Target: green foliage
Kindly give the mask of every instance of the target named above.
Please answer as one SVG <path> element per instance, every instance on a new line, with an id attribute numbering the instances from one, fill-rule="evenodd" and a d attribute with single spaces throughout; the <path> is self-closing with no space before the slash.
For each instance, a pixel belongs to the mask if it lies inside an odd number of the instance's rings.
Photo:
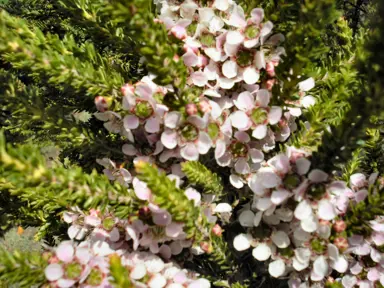
<path id="1" fill-rule="evenodd" d="M 0 281 L 3 281 L 7 284 L 16 284 L 20 287 L 31 287 L 45 283 L 45 279 L 44 270 L 48 263 L 40 253 L 24 253 L 14 252 L 12 253 L 8 252 L 2 248 L 0 248 Z"/>
<path id="2" fill-rule="evenodd" d="M 0 15 L 0 50 L 4 60 L 12 64 L 15 69 L 24 69 L 33 75 L 38 75 L 49 83 L 54 84 L 57 88 L 62 89 L 67 85 L 76 91 L 81 91 L 93 97 L 98 95 L 111 96 L 119 96 L 120 87 L 125 83 L 122 76 L 111 68 L 108 62 L 97 53 L 91 43 L 86 43 L 79 47 L 72 36 L 65 36 L 62 40 L 56 35 L 44 35 L 38 28 L 31 30 L 25 22 L 2 11 Z M 82 57 L 81 61 L 76 57 Z"/>
<path id="3" fill-rule="evenodd" d="M 127 269 L 122 265 L 120 257 L 115 254 L 110 257 L 110 272 L 112 277 L 112 281 L 111 281 L 114 285 L 114 287 L 122 287 L 120 288 L 127 287 L 133 287 L 131 281 L 130 281 Z"/>
<path id="4" fill-rule="evenodd" d="M 310 75 L 313 71 L 314 65 L 320 61 L 329 50 L 322 38 L 328 25 L 332 24 L 341 15 L 336 9 L 334 0 L 306 0 L 302 2 L 298 11 L 297 20 L 286 35 L 286 40 L 284 44 L 286 51 L 286 57 L 283 58 L 283 62 L 277 67 L 277 75 L 279 79 L 284 79 L 284 87 L 276 86 L 273 91 L 285 99 L 291 99 L 297 91 L 297 84 L 301 81 L 299 77 L 303 75 Z"/>
<path id="5" fill-rule="evenodd" d="M 365 144 L 365 155 L 363 164 L 361 165 L 364 170 L 368 173 L 378 172 L 380 175 L 384 175 L 384 139 L 383 132 L 378 129 L 368 129 L 367 133 L 369 138 Z"/>
<path id="6" fill-rule="evenodd" d="M 369 236 L 372 232 L 372 225 L 368 222 L 375 219 L 377 215 L 384 215 L 384 189 L 381 183 L 376 182 L 376 183 L 369 186 L 368 191 L 368 196 L 365 200 L 355 204 L 350 204 L 350 210 L 346 216 L 347 231 L 350 235 L 354 234 L 359 235 Z"/>
<path id="7" fill-rule="evenodd" d="M 194 202 L 188 199 L 184 191 L 176 186 L 175 182 L 171 180 L 163 173 L 158 171 L 158 169 L 145 162 L 139 162 L 135 164 L 136 172 L 138 173 L 137 177 L 141 180 L 147 183 L 148 188 L 151 189 L 152 193 L 154 196 L 154 201 L 159 207 L 167 210 L 172 216 L 173 220 L 185 223 L 184 229 L 190 238 L 194 236 L 199 240 L 204 240 L 204 230 L 208 224 L 206 219 L 202 212 L 199 208 L 194 206 Z"/>
<path id="8" fill-rule="evenodd" d="M 178 59 L 179 49 L 178 41 L 172 42 L 170 41 L 164 26 L 154 21 L 153 13 L 150 9 L 152 1 L 148 0 L 138 0 L 134 1 L 128 0 L 115 0 L 106 5 L 100 12 L 103 17 L 107 17 L 112 20 L 115 25 L 122 27 L 124 32 L 131 37 L 138 43 L 146 43 L 139 48 L 140 54 L 146 58 L 147 69 L 157 75 L 155 82 L 160 85 L 165 85 L 172 84 L 177 89 L 183 89 L 186 82 L 186 78 L 187 72 L 182 60 Z"/>
<path id="9" fill-rule="evenodd" d="M 182 163 L 182 170 L 186 175 L 190 183 L 201 186 L 204 190 L 204 192 L 209 193 L 215 194 L 219 196 L 223 193 L 223 186 L 220 178 L 217 174 L 212 172 L 206 167 L 198 161 L 189 161 Z"/>
<path id="10" fill-rule="evenodd" d="M 83 210 L 87 210 L 91 208 L 98 208 L 102 210 L 109 209 L 113 210 L 116 216 L 124 218 L 132 213 L 132 205 L 131 192 L 116 182 L 112 185 L 105 175 L 99 175 L 95 170 L 90 174 L 85 174 L 80 167 L 66 167 L 59 163 L 51 163 L 51 167 L 48 167 L 44 158 L 35 146 L 29 145 L 14 147 L 5 144 L 4 136 L 0 135 L 0 168 L 1 170 L 0 187 L 2 191 L 8 191 L 11 195 L 16 196 L 28 205 L 21 208 L 24 214 L 39 221 L 41 226 L 40 237 L 44 236 L 48 228 L 57 222 L 57 214 L 71 206 L 77 206 Z"/>

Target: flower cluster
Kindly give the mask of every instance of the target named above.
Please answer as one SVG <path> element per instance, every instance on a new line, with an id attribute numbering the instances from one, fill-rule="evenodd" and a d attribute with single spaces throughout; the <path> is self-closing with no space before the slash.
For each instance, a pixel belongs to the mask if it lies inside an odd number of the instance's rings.
<path id="1" fill-rule="evenodd" d="M 147 75 L 137 84 L 126 84 L 123 88 L 122 111 L 108 111 L 107 103 L 101 107 L 97 105 L 100 112 L 96 113 L 97 118 L 106 122 L 105 126 L 110 132 L 123 134 L 131 143 L 124 144 L 123 151 L 128 156 L 148 154 L 163 163 L 171 158 L 194 161 L 214 149 L 215 160 L 219 166 L 233 168 L 231 183 L 238 188 L 240 179 L 249 178 L 259 167 L 264 158 L 264 153 L 272 149 L 277 141 L 285 141 L 296 128 L 294 118 L 301 115 L 301 107 L 306 108 L 315 103 L 315 98 L 305 93 L 315 86 L 312 78 L 302 81 L 297 88 L 299 101 L 286 103 L 272 97 L 272 87 L 277 80 L 274 70 L 281 60 L 285 48 L 278 45 L 284 41 L 283 34 L 272 34 L 273 24 L 269 21 L 265 21 L 263 9 L 255 8 L 247 18 L 241 7 L 232 1 L 215 1 L 212 7 L 204 7 L 193 1 L 185 1 L 178 6 L 166 1 L 159 1 L 160 13 L 157 21 L 164 24 L 170 36 L 180 39 L 185 53 L 181 57 L 188 68 L 189 74 L 186 90 L 194 91 L 196 98 L 181 109 L 175 109 L 163 104 L 166 93 L 175 93 L 172 87 L 159 87 L 152 81 L 156 75 Z M 151 152 L 140 151 L 143 146 Z M 101 101 L 98 97 L 96 104 Z"/>
<path id="2" fill-rule="evenodd" d="M 181 288 L 185 287 L 192 288 L 210 288 L 210 283 L 205 279 L 196 277 L 196 275 L 184 269 L 181 269 L 172 262 L 166 263 L 159 257 L 149 252 L 132 252 L 121 244 L 111 248 L 102 240 L 92 241 L 88 240 L 78 244 L 68 241 L 62 242 L 54 251 L 45 253 L 49 263 L 45 270 L 46 277 L 52 287 L 66 288 L 67 287 L 84 287 L 88 288 L 97 287 L 113 287 L 111 282 L 110 259 L 111 255 L 119 255 L 122 265 L 126 268 L 126 272 L 130 281 L 131 287 L 168 288 Z"/>
<path id="3" fill-rule="evenodd" d="M 344 181 L 333 181 L 329 175 L 322 171 L 317 169 L 310 170 L 311 163 L 305 156 L 305 152 L 290 148 L 286 154 L 279 154 L 265 162 L 262 167 L 254 175 L 248 184 L 254 195 L 253 200 L 238 214 L 238 220 L 247 232 L 237 235 L 234 239 L 234 247 L 239 251 L 243 251 L 253 247 L 252 254 L 257 261 L 268 261 L 268 270 L 271 276 L 278 278 L 290 274 L 290 287 L 305 287 L 300 285 L 311 285 L 335 281 L 332 277 L 337 273 L 346 275 L 337 279 L 345 287 L 353 287 L 358 284 L 362 287 L 375 287 L 365 286 L 384 279 L 381 275 L 383 268 L 382 254 L 378 249 L 383 244 L 384 230 L 382 230 L 381 217 L 369 222 L 374 233 L 366 236 L 347 233 L 348 229 L 345 218 L 351 207 L 365 200 L 368 195 L 367 187 L 375 182 L 377 174 L 373 174 L 367 181 L 363 174 L 355 174 L 350 177 L 350 187 Z"/>

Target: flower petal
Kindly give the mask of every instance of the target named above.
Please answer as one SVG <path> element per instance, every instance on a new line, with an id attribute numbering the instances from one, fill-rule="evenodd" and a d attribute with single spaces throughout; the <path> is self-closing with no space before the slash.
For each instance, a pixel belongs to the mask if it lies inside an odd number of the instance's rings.
<path id="1" fill-rule="evenodd" d="M 294 214 L 295 217 L 300 220 L 303 220 L 311 216 L 312 214 L 312 210 L 311 206 L 307 200 L 304 200 L 299 203 L 296 208 Z"/>
<path id="2" fill-rule="evenodd" d="M 55 263 L 47 266 L 44 271 L 46 278 L 50 281 L 55 281 L 59 279 L 64 275 L 64 271 L 61 265 L 56 263 Z"/>
<path id="3" fill-rule="evenodd" d="M 253 163 L 259 163 L 263 161 L 264 160 L 264 156 L 263 152 L 259 151 L 261 150 L 255 149 L 253 149 L 253 148 L 249 150 L 249 154 Z"/>
<path id="4" fill-rule="evenodd" d="M 275 245 L 279 248 L 287 248 L 290 244 L 291 243 L 289 238 L 287 234 L 283 231 L 278 231 L 274 233 L 273 233 L 271 237 L 272 240 Z"/>
<path id="5" fill-rule="evenodd" d="M 230 116 L 229 116 L 233 127 L 237 128 L 238 129 L 245 129 L 247 126 L 248 128 L 249 118 L 245 112 L 241 111 L 235 111 L 235 112 L 230 114 Z"/>
<path id="6" fill-rule="evenodd" d="M 251 110 L 254 106 L 254 98 L 251 94 L 250 92 L 246 91 L 239 94 L 236 100 L 234 100 L 234 103 L 238 109 L 245 111 Z"/>
<path id="7" fill-rule="evenodd" d="M 181 118 L 181 113 L 179 112 L 173 111 L 168 113 L 167 113 L 164 118 L 164 125 L 169 128 L 173 129 L 177 127 L 179 125 Z"/>
<path id="8" fill-rule="evenodd" d="M 267 132 L 268 130 L 266 125 L 258 125 L 252 132 L 252 136 L 255 138 L 260 140 L 265 138 L 267 134 Z"/>
<path id="9" fill-rule="evenodd" d="M 277 124 L 280 120 L 282 116 L 282 108 L 277 106 L 272 106 L 269 112 L 268 116 L 269 124 L 273 125 Z"/>
<path id="10" fill-rule="evenodd" d="M 235 188 L 239 189 L 243 187 L 244 185 L 245 184 L 241 181 L 241 177 L 239 177 L 239 176 L 235 174 L 231 174 L 229 180 L 230 178 L 230 182 Z"/>
<path id="11" fill-rule="evenodd" d="M 244 40 L 244 37 L 242 33 L 238 31 L 234 30 L 235 31 L 229 31 L 226 36 L 226 42 L 231 45 L 237 45 L 241 44 Z"/>
<path id="12" fill-rule="evenodd" d="M 177 132 L 173 130 L 169 129 L 165 129 L 161 136 L 161 141 L 164 146 L 169 149 L 172 149 L 176 147 L 177 145 Z"/>
<path id="13" fill-rule="evenodd" d="M 199 71 L 192 73 L 191 77 L 193 84 L 199 87 L 203 87 L 207 84 L 208 80 L 207 77 L 204 72 L 200 71 Z"/>
<path id="14" fill-rule="evenodd" d="M 239 158 L 236 162 L 234 168 L 235 166 L 235 171 L 240 174 L 246 174 L 250 173 L 250 167 L 246 159 L 244 158 Z"/>
<path id="15" fill-rule="evenodd" d="M 254 227 L 253 222 L 255 214 L 252 211 L 248 210 L 244 210 L 239 216 L 239 220 L 240 224 L 244 227 Z"/>
<path id="16" fill-rule="evenodd" d="M 254 84 L 259 80 L 260 76 L 259 72 L 257 71 L 255 67 L 249 66 L 250 67 L 246 67 L 243 72 L 243 79 L 245 83 L 250 85 L 253 84 Z"/>
<path id="17" fill-rule="evenodd" d="M 285 264 L 283 260 L 279 259 L 270 263 L 268 267 L 268 271 L 271 276 L 277 278 L 281 276 L 285 273 Z"/>
<path id="18" fill-rule="evenodd" d="M 298 159 L 297 159 L 295 163 L 296 165 L 296 172 L 300 175 L 305 175 L 309 170 L 311 163 L 309 160 L 303 157 Z"/>
<path id="19" fill-rule="evenodd" d="M 72 261 L 74 256 L 74 253 L 75 251 L 71 241 L 63 241 L 56 249 L 56 255 L 58 259 L 64 262 L 68 263 Z"/>
<path id="20" fill-rule="evenodd" d="M 280 188 L 278 188 L 278 189 L 272 192 L 271 199 L 272 203 L 276 205 L 280 205 L 282 203 L 291 196 L 291 193 L 287 190 Z"/>
<path id="21" fill-rule="evenodd" d="M 204 132 L 200 132 L 199 135 L 197 147 L 198 147 L 198 152 L 201 154 L 206 154 L 212 146 L 213 144 L 211 139 L 208 134 Z"/>
<path id="22" fill-rule="evenodd" d="M 222 72 L 225 77 L 229 78 L 233 78 L 237 76 L 238 70 L 238 66 L 236 62 L 231 60 L 227 60 L 222 66 Z"/>
<path id="23" fill-rule="evenodd" d="M 252 254 L 255 259 L 259 261 L 265 261 L 269 259 L 272 253 L 270 246 L 265 243 L 260 243 L 253 249 Z"/>
<path id="24" fill-rule="evenodd" d="M 160 131 L 160 121 L 159 119 L 155 117 L 150 117 L 152 118 L 147 119 L 145 126 L 145 131 L 149 133 L 156 133 Z"/>
<path id="25" fill-rule="evenodd" d="M 180 149 L 180 155 L 185 159 L 190 161 L 194 161 L 198 160 L 199 156 L 199 152 L 195 144 L 193 143 L 187 143 L 185 146 Z"/>
<path id="26" fill-rule="evenodd" d="M 337 214 L 334 206 L 329 200 L 323 199 L 319 201 L 318 206 L 318 215 L 320 219 L 327 220 L 331 220 L 335 218 Z"/>
<path id="27" fill-rule="evenodd" d="M 327 275 L 328 271 L 328 264 L 325 257 L 324 256 L 320 256 L 318 257 L 317 257 L 313 264 L 313 271 L 322 278 L 323 278 Z"/>
<path id="28" fill-rule="evenodd" d="M 123 120 L 125 130 L 126 129 L 134 129 L 138 128 L 139 124 L 139 120 L 137 116 L 133 115 L 126 115 Z"/>
<path id="29" fill-rule="evenodd" d="M 313 77 L 309 78 L 303 81 L 299 82 L 299 88 L 301 91 L 305 91 L 305 92 L 310 90 L 315 87 L 315 82 L 313 78 L 311 78 Z"/>
<path id="30" fill-rule="evenodd" d="M 318 183 L 327 181 L 328 177 L 328 174 L 324 172 L 323 171 L 318 169 L 314 169 L 309 173 L 308 178 L 311 182 L 316 183 Z"/>
<path id="31" fill-rule="evenodd" d="M 250 235 L 241 233 L 243 234 L 241 234 L 237 235 L 234 239 L 233 244 L 234 248 L 238 251 L 242 251 L 246 250 L 250 248 L 250 242 L 252 239 L 252 237 Z"/>

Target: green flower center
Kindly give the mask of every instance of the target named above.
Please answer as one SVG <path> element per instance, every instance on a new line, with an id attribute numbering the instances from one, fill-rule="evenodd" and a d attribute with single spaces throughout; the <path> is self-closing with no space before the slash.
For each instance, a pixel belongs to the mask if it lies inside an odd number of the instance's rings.
<path id="1" fill-rule="evenodd" d="M 82 266 L 78 263 L 74 262 L 69 264 L 65 267 L 66 276 L 70 279 L 75 279 L 80 277 L 81 275 L 82 270 Z"/>
<path id="2" fill-rule="evenodd" d="M 154 239 L 160 239 L 164 237 L 165 236 L 166 236 L 164 227 L 158 226 L 154 226 L 150 228 L 151 234 L 152 235 Z"/>
<path id="3" fill-rule="evenodd" d="M 190 36 L 193 36 L 195 33 L 197 28 L 197 24 L 198 23 L 194 22 L 189 25 L 188 26 L 186 30 L 187 30 L 187 34 Z"/>
<path id="4" fill-rule="evenodd" d="M 245 30 L 245 34 L 246 38 L 251 39 L 253 39 L 257 37 L 259 33 L 260 30 L 258 26 L 254 25 L 250 26 L 248 26 Z"/>
<path id="5" fill-rule="evenodd" d="M 151 105 L 146 101 L 139 101 L 141 102 L 137 103 L 135 110 L 135 115 L 142 119 L 145 119 L 152 115 L 153 111 L 153 109 Z"/>
<path id="6" fill-rule="evenodd" d="M 154 93 L 153 97 L 156 101 L 158 103 L 162 103 L 164 96 L 164 94 L 160 92 L 155 92 L 157 93 Z"/>
<path id="7" fill-rule="evenodd" d="M 262 223 L 257 227 L 255 227 L 250 230 L 250 232 L 253 237 L 253 238 L 262 240 L 270 237 L 272 233 L 272 229 L 268 226 Z"/>
<path id="8" fill-rule="evenodd" d="M 319 254 L 322 254 L 325 250 L 325 245 L 318 239 L 313 239 L 311 242 L 311 246 L 312 250 Z"/>
<path id="9" fill-rule="evenodd" d="M 323 196 L 326 191 L 325 185 L 320 183 L 314 183 L 313 185 L 312 183 L 308 189 L 307 193 L 315 199 L 319 199 Z"/>
<path id="10" fill-rule="evenodd" d="M 231 144 L 229 148 L 231 152 L 234 157 L 235 158 L 244 157 L 246 156 L 248 152 L 248 147 L 243 143 L 239 142 L 235 142 Z"/>
<path id="11" fill-rule="evenodd" d="M 92 286 L 99 286 L 103 280 L 103 275 L 101 271 L 97 269 L 92 269 L 92 270 L 89 275 L 87 279 L 87 283 Z"/>
<path id="12" fill-rule="evenodd" d="M 290 174 L 286 176 L 283 181 L 285 187 L 290 190 L 295 188 L 298 187 L 301 181 L 300 180 L 300 176 L 296 174 Z"/>
<path id="13" fill-rule="evenodd" d="M 186 124 L 185 126 L 181 128 L 181 135 L 184 140 L 189 141 L 193 141 L 197 139 L 198 137 L 198 130 L 194 125 L 190 124 Z"/>
<path id="14" fill-rule="evenodd" d="M 236 59 L 238 64 L 241 66 L 247 66 L 252 64 L 253 58 L 253 53 L 250 53 L 252 52 L 245 50 L 243 50 L 238 52 L 237 57 Z"/>
<path id="15" fill-rule="evenodd" d="M 261 108 L 254 108 L 250 116 L 251 119 L 253 123 L 258 125 L 259 124 L 263 124 L 268 118 L 267 111 Z"/>
<path id="16" fill-rule="evenodd" d="M 214 36 L 211 34 L 204 34 L 200 36 L 200 41 L 203 46 L 211 47 L 215 46 L 216 41 Z"/>
<path id="17" fill-rule="evenodd" d="M 114 226 L 115 222 L 112 217 L 108 217 L 104 219 L 102 224 L 104 229 L 108 231 L 112 230 Z"/>
<path id="18" fill-rule="evenodd" d="M 220 130 L 218 124 L 214 123 L 210 123 L 208 126 L 208 134 L 212 140 L 214 140 L 218 138 Z"/>
<path id="19" fill-rule="evenodd" d="M 291 258 L 294 254 L 294 249 L 293 251 L 292 247 L 288 247 L 284 248 L 278 248 L 278 252 L 283 256 L 289 258 Z"/>
<path id="20" fill-rule="evenodd" d="M 378 264 L 372 260 L 370 256 L 371 255 L 365 255 L 367 256 L 362 256 L 361 258 L 363 262 L 366 265 L 364 266 L 370 267 L 374 267 Z"/>
<path id="21" fill-rule="evenodd" d="M 343 288 L 343 287 L 342 283 L 336 281 L 332 283 L 329 282 L 325 283 L 325 287 L 328 288 Z"/>

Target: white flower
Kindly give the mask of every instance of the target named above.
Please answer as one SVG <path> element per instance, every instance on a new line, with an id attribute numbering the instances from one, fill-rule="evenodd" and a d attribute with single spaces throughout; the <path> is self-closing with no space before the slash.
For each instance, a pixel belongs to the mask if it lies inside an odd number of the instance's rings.
<path id="1" fill-rule="evenodd" d="M 246 250 L 250 248 L 250 242 L 252 239 L 252 237 L 250 235 L 246 234 L 238 234 L 234 239 L 233 244 L 234 248 L 238 251 L 242 251 Z"/>

